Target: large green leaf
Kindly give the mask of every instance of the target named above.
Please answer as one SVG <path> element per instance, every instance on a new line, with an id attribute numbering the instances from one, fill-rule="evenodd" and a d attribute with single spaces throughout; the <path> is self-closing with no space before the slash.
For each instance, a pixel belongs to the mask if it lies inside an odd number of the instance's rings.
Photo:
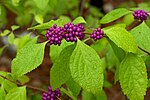
<path id="1" fill-rule="evenodd" d="M 39 8 L 43 10 L 44 10 L 47 5 L 49 1 L 50 0 L 43 0 L 45 1 L 41 0 L 33 0 L 37 6 Z"/>
<path id="2" fill-rule="evenodd" d="M 150 29 L 145 23 L 144 21 L 143 23 L 136 27 L 131 30 L 131 33 L 134 37 L 136 41 L 136 42 L 138 45 L 139 46 L 143 49 L 144 49 L 150 52 Z"/>
<path id="3" fill-rule="evenodd" d="M 114 10 L 113 10 L 106 14 L 100 21 L 101 24 L 103 24 L 111 22 L 125 15 L 130 13 L 130 11 L 124 8 L 119 8 Z"/>
<path id="4" fill-rule="evenodd" d="M 110 40 L 114 42 L 117 46 L 121 48 L 127 52 L 129 52 L 136 53 L 137 51 L 137 46 L 133 36 L 127 31 L 123 28 L 119 27 L 114 27 L 109 29 L 105 31 L 104 31 L 107 36 L 108 36 Z"/>
<path id="5" fill-rule="evenodd" d="M 7 94 L 5 99 L 8 100 L 27 100 L 26 97 L 26 87 L 24 86 L 22 87 L 17 87 L 9 91 L 8 94 Z"/>
<path id="6" fill-rule="evenodd" d="M 121 63 L 120 65 L 119 72 L 119 80 L 123 91 L 126 96 L 127 94 L 127 97 L 131 100 L 144 100 L 144 96 L 146 93 L 147 83 L 148 83 L 146 67 L 144 62 L 141 57 L 137 56 L 138 55 L 132 54 L 131 53 L 127 55 Z"/>
<path id="7" fill-rule="evenodd" d="M 72 78 L 70 78 L 66 83 L 66 84 L 69 89 L 73 94 L 76 98 L 79 94 L 81 89 L 81 88 L 75 81 L 74 82 Z"/>
<path id="8" fill-rule="evenodd" d="M 25 46 L 20 50 L 19 50 L 15 59 L 13 59 L 11 68 L 12 68 L 11 70 L 12 74 L 16 75 L 15 76 L 15 77 L 19 77 L 35 69 L 36 68 L 42 63 L 44 55 L 44 50 L 46 42 L 38 44 L 30 44 Z"/>
<path id="9" fill-rule="evenodd" d="M 95 50 L 82 42 L 79 39 L 77 42 L 77 45 L 70 59 L 70 69 L 72 77 L 74 80 L 74 81 L 78 83 L 81 87 L 89 92 L 93 92 L 91 93 L 96 94 L 100 92 L 102 88 L 103 82 L 103 73 L 102 62 Z"/>
<path id="10" fill-rule="evenodd" d="M 62 50 L 57 60 L 52 67 L 51 71 L 50 72 L 50 83 L 52 87 L 53 91 L 54 90 L 57 88 L 58 88 L 67 81 L 70 77 L 71 76 L 69 67 L 69 63 L 70 57 L 75 47 L 74 45 L 69 45 L 71 46 L 68 46 Z"/>
<path id="11" fill-rule="evenodd" d="M 66 47 L 74 43 L 70 42 L 68 42 L 64 40 L 63 40 L 60 46 L 55 45 L 51 45 L 50 48 L 50 57 L 53 63 L 58 59 L 60 58 L 58 58 L 59 56 L 61 51 Z"/>

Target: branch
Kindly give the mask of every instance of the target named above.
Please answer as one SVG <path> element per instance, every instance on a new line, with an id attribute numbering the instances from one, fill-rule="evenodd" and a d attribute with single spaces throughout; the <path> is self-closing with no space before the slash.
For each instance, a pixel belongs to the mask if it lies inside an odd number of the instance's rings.
<path id="1" fill-rule="evenodd" d="M 85 0 L 81 0 L 80 9 L 79 15 L 82 16 L 83 13 Z"/>
<path id="2" fill-rule="evenodd" d="M 149 55 L 150 55 L 150 52 L 147 51 L 138 46 L 138 48 Z"/>
<path id="3" fill-rule="evenodd" d="M 135 20 L 134 22 L 127 27 L 126 28 L 128 31 L 132 29 L 142 23 L 142 21 L 139 21 Z"/>
<path id="4" fill-rule="evenodd" d="M 4 76 L 0 75 L 0 77 L 1 77 L 7 80 L 20 86 L 26 86 L 26 87 L 31 89 L 36 90 L 43 92 L 47 92 L 47 91 L 41 88 L 34 87 L 29 85 L 24 85 L 21 83 L 11 80 Z"/>

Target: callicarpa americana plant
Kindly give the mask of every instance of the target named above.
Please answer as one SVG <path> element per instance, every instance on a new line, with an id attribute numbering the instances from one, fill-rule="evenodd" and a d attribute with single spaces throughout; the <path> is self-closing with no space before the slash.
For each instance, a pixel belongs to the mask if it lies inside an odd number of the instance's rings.
<path id="1" fill-rule="evenodd" d="M 131 8 L 117 8 L 103 15 L 93 24 L 91 23 L 95 21 L 91 16 L 98 16 L 89 11 L 92 15 L 89 17 L 76 15 L 70 13 L 70 17 L 60 15 L 67 15 L 66 13 L 70 11 L 71 7 L 61 8 L 69 10 L 61 14 L 60 9 L 53 8 L 53 4 L 57 4 L 56 2 L 51 4 L 49 0 L 39 3 L 38 0 L 30 0 L 24 6 L 33 6 L 29 3 L 33 1 L 36 6 L 32 12 L 31 11 L 34 20 L 24 33 L 30 32 L 30 34 L 20 36 L 16 33 L 20 26 L 13 25 L 10 30 L 2 30 L 0 37 L 8 39 L 8 44 L 0 48 L 0 56 L 3 50 L 8 47 L 14 46 L 17 53 L 11 62 L 11 67 L 10 72 L 0 71 L 0 100 L 71 100 L 110 100 L 107 97 L 107 90 L 116 85 L 121 88 L 121 92 L 126 100 L 128 99 L 133 100 L 142 100 L 146 99 L 146 92 L 150 86 L 149 72 L 150 62 L 150 22 L 149 15 L 150 9 L 145 7 Z M 39 75 L 38 79 L 44 80 L 41 87 L 29 85 L 30 80 L 32 73 L 38 69 L 39 66 L 41 72 L 43 70 L 49 71 L 48 78 L 43 77 L 43 73 Z M 16 14 L 20 17 L 15 20 L 21 20 L 21 18 L 29 18 L 32 16 L 23 16 L 22 13 L 16 10 Z M 111 81 L 108 80 L 107 75 L 108 71 L 113 72 L 113 77 Z M 53 20 L 45 15 L 48 14 L 52 14 L 56 16 Z M 46 61 L 51 64 L 42 64 Z M 6 9 L 10 2 L 5 1 L 7 4 Z M 14 12 L 13 6 L 7 8 L 12 8 Z M 61 1 L 58 6 L 62 5 Z M 45 6 L 41 6 L 41 4 L 45 4 Z M 49 11 L 50 8 L 54 10 Z M 48 7 L 48 10 L 44 7 Z M 44 20 L 44 18 L 49 20 Z"/>

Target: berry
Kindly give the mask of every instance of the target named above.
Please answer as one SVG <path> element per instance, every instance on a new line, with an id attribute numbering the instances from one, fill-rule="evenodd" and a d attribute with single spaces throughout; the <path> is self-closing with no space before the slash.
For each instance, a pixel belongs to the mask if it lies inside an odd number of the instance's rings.
<path id="1" fill-rule="evenodd" d="M 142 21 L 147 19 L 148 15 L 148 13 L 146 11 L 142 10 L 135 10 L 133 14 L 135 20 L 136 19 L 141 20 Z"/>
<path id="2" fill-rule="evenodd" d="M 61 41 L 63 38 L 62 34 L 63 36 L 63 28 L 61 27 L 57 27 L 57 25 L 54 25 L 50 28 L 49 29 L 46 34 L 46 36 L 49 41 L 50 45 L 54 44 L 55 45 L 60 45 L 61 43 Z"/>
<path id="3" fill-rule="evenodd" d="M 90 38 L 94 39 L 94 41 L 98 40 L 102 38 L 104 34 L 103 30 L 101 28 L 97 28 L 97 29 L 93 31 L 93 32 L 90 36 Z"/>
<path id="4" fill-rule="evenodd" d="M 83 35 L 84 27 L 82 24 L 79 24 L 75 25 L 69 22 L 69 23 L 64 25 L 64 36 L 63 36 L 67 42 L 76 42 L 77 40 L 78 37 L 81 41 L 84 37 L 84 33 Z"/>
<path id="5" fill-rule="evenodd" d="M 57 89 L 54 91 L 52 91 L 52 89 L 49 85 L 48 90 L 48 92 L 47 93 L 43 93 L 42 98 L 42 100 L 56 100 L 60 97 L 61 93 L 60 95 L 60 91 L 61 90 Z"/>

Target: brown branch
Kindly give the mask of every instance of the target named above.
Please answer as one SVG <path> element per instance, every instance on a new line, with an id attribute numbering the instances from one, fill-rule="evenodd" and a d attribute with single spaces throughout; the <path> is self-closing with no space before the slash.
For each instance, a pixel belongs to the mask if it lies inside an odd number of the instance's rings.
<path id="1" fill-rule="evenodd" d="M 150 55 L 150 52 L 147 51 L 138 46 L 138 48 L 149 55 Z"/>
<path id="2" fill-rule="evenodd" d="M 22 84 L 18 82 L 11 80 L 4 76 L 0 75 L 0 77 L 1 77 L 7 80 L 20 86 L 26 86 L 26 87 L 31 89 L 36 90 L 43 92 L 47 92 L 47 91 L 41 88 L 34 87 L 26 84 Z"/>
<path id="3" fill-rule="evenodd" d="M 126 28 L 128 31 L 132 29 L 142 23 L 142 21 L 139 21 L 135 20 L 134 22 L 127 27 Z"/>
<path id="4" fill-rule="evenodd" d="M 82 16 L 83 13 L 85 0 L 81 0 L 80 9 L 79 15 Z"/>

